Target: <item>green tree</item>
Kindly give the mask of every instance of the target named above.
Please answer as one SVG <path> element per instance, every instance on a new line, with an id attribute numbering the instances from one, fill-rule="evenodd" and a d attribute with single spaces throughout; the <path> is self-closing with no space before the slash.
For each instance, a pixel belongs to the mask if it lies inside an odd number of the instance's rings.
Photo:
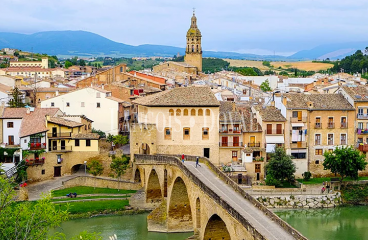
<path id="1" fill-rule="evenodd" d="M 119 135 L 115 135 L 113 138 L 114 145 L 115 144 L 124 145 L 128 143 L 129 142 L 129 138 L 127 136 Z"/>
<path id="2" fill-rule="evenodd" d="M 98 161 L 97 160 L 94 160 L 90 161 L 87 165 L 87 169 L 89 173 L 96 177 L 97 176 L 103 175 L 102 174 L 104 169 L 102 164 Z M 96 185 L 96 182 L 95 183 Z M 95 189 L 95 186 L 94 187 Z"/>
<path id="3" fill-rule="evenodd" d="M 65 63 L 65 68 L 69 68 L 70 67 L 74 65 L 68 60 L 66 60 Z"/>
<path id="4" fill-rule="evenodd" d="M 100 130 L 92 128 L 92 133 L 96 133 L 100 135 L 99 136 L 102 138 L 105 138 L 106 137 L 106 133 Z"/>
<path id="5" fill-rule="evenodd" d="M 271 67 L 271 62 L 269 61 L 264 61 L 263 60 L 262 65 L 269 67 Z"/>
<path id="6" fill-rule="evenodd" d="M 79 66 L 86 66 L 86 64 L 85 60 L 81 59 L 79 61 Z"/>
<path id="7" fill-rule="evenodd" d="M 340 183 L 342 183 L 343 179 L 347 177 L 351 177 L 353 179 L 358 179 L 358 171 L 363 171 L 366 167 L 367 163 L 365 160 L 365 155 L 360 153 L 361 152 L 351 147 L 341 148 L 337 147 L 333 152 L 325 152 L 324 155 L 325 159 L 323 165 L 325 170 L 329 170 L 336 175 L 338 174 L 341 176 Z"/>
<path id="8" fill-rule="evenodd" d="M 6 178 L 0 177 L 0 239 L 24 239 L 31 240 L 46 239 L 48 232 L 51 228 L 59 226 L 61 222 L 67 220 L 68 216 L 67 210 L 63 211 L 55 207 L 55 205 L 51 202 L 50 197 L 45 197 L 36 202 L 28 202 L 16 203 L 14 199 L 17 195 L 13 189 L 13 183 Z"/>
<path id="9" fill-rule="evenodd" d="M 129 165 L 130 158 L 128 156 L 124 155 L 120 156 L 122 157 L 113 157 L 112 162 L 110 165 L 111 170 L 114 172 L 113 177 L 117 178 L 119 186 L 118 187 L 118 191 L 120 188 L 120 183 L 121 177 L 125 172 Z"/>
<path id="10" fill-rule="evenodd" d="M 11 94 L 12 96 L 12 97 L 8 102 L 9 107 L 12 108 L 20 108 L 25 107 L 25 104 L 23 102 L 23 96 L 22 92 L 17 88 L 19 87 L 14 87 Z"/>
<path id="11" fill-rule="evenodd" d="M 113 135 L 109 133 L 106 138 L 106 141 L 110 143 L 114 141 L 114 135 Z"/>
<path id="12" fill-rule="evenodd" d="M 272 90 L 269 84 L 269 82 L 270 81 L 266 80 L 263 82 L 262 83 L 260 86 L 260 89 L 264 92 L 268 92 Z"/>
<path id="13" fill-rule="evenodd" d="M 257 72 L 252 68 L 246 67 L 245 68 L 241 68 L 234 70 L 237 72 L 241 74 L 241 75 L 248 76 L 258 76 Z"/>
<path id="14" fill-rule="evenodd" d="M 19 52 L 17 50 L 15 53 L 14 51 L 14 56 L 17 57 L 19 57 Z"/>
<path id="15" fill-rule="evenodd" d="M 27 170 L 28 166 L 26 165 L 25 161 L 21 161 L 17 166 L 17 170 L 16 181 L 18 183 L 20 183 L 26 180 L 27 180 Z"/>
<path id="16" fill-rule="evenodd" d="M 294 174 L 296 170 L 296 167 L 292 160 L 291 156 L 286 154 L 286 153 L 284 149 L 285 148 L 277 147 L 274 153 L 271 153 L 271 157 L 269 162 L 266 166 L 267 178 L 270 176 L 274 179 L 275 179 L 281 182 L 285 180 L 289 181 L 290 182 L 295 179 L 294 178 Z"/>

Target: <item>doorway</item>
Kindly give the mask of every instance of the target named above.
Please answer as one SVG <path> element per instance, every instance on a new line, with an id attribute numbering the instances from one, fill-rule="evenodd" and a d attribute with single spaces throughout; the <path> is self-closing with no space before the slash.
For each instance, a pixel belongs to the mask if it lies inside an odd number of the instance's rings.
<path id="1" fill-rule="evenodd" d="M 54 127 L 52 129 L 52 137 L 57 137 L 57 129 L 58 128 Z"/>
<path id="2" fill-rule="evenodd" d="M 54 177 L 60 177 L 61 175 L 61 166 L 58 166 L 54 167 Z"/>
<path id="3" fill-rule="evenodd" d="M 57 141 L 52 141 L 52 150 L 55 150 L 56 152 L 57 148 Z"/>
<path id="4" fill-rule="evenodd" d="M 65 150 L 65 140 L 61 140 L 61 150 Z"/>
<path id="5" fill-rule="evenodd" d="M 209 158 L 210 158 L 210 148 L 204 148 L 204 155 L 203 153 L 204 157 Z"/>

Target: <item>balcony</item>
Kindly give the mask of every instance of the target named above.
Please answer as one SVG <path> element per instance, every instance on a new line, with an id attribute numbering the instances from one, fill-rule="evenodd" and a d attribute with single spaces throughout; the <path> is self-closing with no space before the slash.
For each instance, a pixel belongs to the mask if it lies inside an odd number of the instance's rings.
<path id="1" fill-rule="evenodd" d="M 360 135 L 364 135 L 368 134 L 368 129 L 359 129 L 358 127 L 357 132 L 357 134 Z"/>
<path id="2" fill-rule="evenodd" d="M 72 151 L 72 146 L 52 146 L 50 150 L 50 152 L 68 152 Z"/>
<path id="3" fill-rule="evenodd" d="M 333 140 L 328 140 L 328 144 L 326 145 L 334 145 Z"/>
<path id="4" fill-rule="evenodd" d="M 357 119 L 368 119 L 368 114 L 357 114 Z"/>
<path id="5" fill-rule="evenodd" d="M 39 150 L 46 149 L 46 143 L 41 143 L 43 144 L 39 143 L 30 143 L 30 150 Z"/>
<path id="6" fill-rule="evenodd" d="M 291 149 L 302 148 L 307 148 L 307 142 L 292 142 L 291 144 L 290 142 L 290 147 Z"/>
<path id="7" fill-rule="evenodd" d="M 284 133 L 284 129 L 267 129 L 266 131 L 265 129 L 265 134 L 268 135 L 283 135 Z"/>
<path id="8" fill-rule="evenodd" d="M 317 129 L 321 129 L 322 127 L 322 123 L 315 123 L 315 127 L 313 128 Z"/>
<path id="9" fill-rule="evenodd" d="M 48 138 L 71 138 L 71 132 L 61 132 L 57 133 L 49 133 L 47 134 Z"/>
<path id="10" fill-rule="evenodd" d="M 290 120 L 291 123 L 303 123 L 307 122 L 307 117 L 291 117 Z"/>
<path id="11" fill-rule="evenodd" d="M 347 126 L 347 122 L 342 122 L 341 121 L 340 128 L 345 129 L 346 129 L 348 125 Z"/>
<path id="12" fill-rule="evenodd" d="M 222 147 L 242 147 L 243 145 L 243 143 L 241 142 L 219 142 L 219 146 Z"/>
<path id="13" fill-rule="evenodd" d="M 336 128 L 335 127 L 335 123 L 333 122 L 328 122 L 327 124 L 327 128 L 330 129 Z"/>
<path id="14" fill-rule="evenodd" d="M 43 165 L 45 163 L 45 159 L 43 158 L 41 159 L 28 159 L 30 160 L 26 159 L 25 161 L 27 166 Z"/>
<path id="15" fill-rule="evenodd" d="M 321 141 L 319 140 L 315 140 L 315 144 L 313 145 L 321 145 Z"/>
<path id="16" fill-rule="evenodd" d="M 242 132 L 242 130 L 240 129 L 220 129 L 219 132 L 221 133 L 236 134 L 241 134 Z"/>
<path id="17" fill-rule="evenodd" d="M 368 144 L 358 143 L 359 144 L 357 148 L 361 151 L 364 152 L 368 152 Z"/>
<path id="18" fill-rule="evenodd" d="M 260 142 L 256 143 L 249 143 L 248 142 L 247 147 L 255 147 L 259 148 L 261 146 Z"/>

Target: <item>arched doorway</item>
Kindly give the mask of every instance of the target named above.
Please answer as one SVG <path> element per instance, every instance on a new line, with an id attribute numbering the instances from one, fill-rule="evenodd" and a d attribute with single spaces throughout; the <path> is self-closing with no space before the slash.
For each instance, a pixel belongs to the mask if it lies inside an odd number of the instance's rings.
<path id="1" fill-rule="evenodd" d="M 201 228 L 201 223 L 200 221 L 201 217 L 200 204 L 200 200 L 198 197 L 196 200 L 196 227 L 197 229 Z"/>
<path id="2" fill-rule="evenodd" d="M 177 177 L 173 185 L 172 191 L 170 197 L 169 209 L 168 214 L 168 227 L 169 231 L 177 231 L 179 230 L 183 232 L 188 231 L 193 231 L 193 225 L 191 209 L 190 202 L 188 197 L 187 188 L 182 178 L 181 177 Z"/>
<path id="3" fill-rule="evenodd" d="M 157 173 L 154 169 L 152 169 L 148 179 L 146 197 L 146 202 L 149 203 L 160 202 L 162 199 L 162 195 L 161 188 L 159 180 Z"/>
<path id="4" fill-rule="evenodd" d="M 85 171 L 85 169 L 84 164 L 78 164 L 74 165 L 71 169 L 71 174 L 74 174 L 79 172 L 80 173 L 84 173 Z"/>
<path id="5" fill-rule="evenodd" d="M 231 238 L 226 226 L 225 222 L 216 214 L 215 214 L 211 216 L 211 217 L 208 221 L 204 234 L 204 240 L 230 240 Z"/>
<path id="6" fill-rule="evenodd" d="M 139 169 L 137 168 L 135 172 L 134 181 L 135 182 L 141 183 L 139 182 L 141 182 L 141 178 Z"/>
<path id="7" fill-rule="evenodd" d="M 140 150 L 140 154 L 144 154 L 149 155 L 150 153 L 150 148 L 148 144 L 146 143 L 142 143 Z"/>

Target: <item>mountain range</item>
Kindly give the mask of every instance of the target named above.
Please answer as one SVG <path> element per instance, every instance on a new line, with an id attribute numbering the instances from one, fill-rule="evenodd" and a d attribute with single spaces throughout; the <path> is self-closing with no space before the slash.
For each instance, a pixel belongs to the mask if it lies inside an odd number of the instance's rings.
<path id="1" fill-rule="evenodd" d="M 186 49 L 171 46 L 144 44 L 145 45 L 134 46 L 116 42 L 94 33 L 83 31 L 48 31 L 46 32 L 40 32 L 32 34 L 24 34 L 4 32 L 0 32 L 0 49 L 7 47 L 27 51 L 31 51 L 41 53 L 46 53 L 50 55 L 67 56 L 101 56 L 124 57 L 138 57 L 157 56 L 170 57 L 177 54 L 184 55 Z M 302 50 L 288 57 L 275 55 L 265 55 L 247 54 L 232 52 L 226 52 L 204 51 L 202 56 L 206 57 L 229 58 L 237 59 L 260 60 L 279 60 L 283 61 L 294 60 L 302 60 L 323 59 L 327 58 L 336 59 L 349 55 L 359 49 L 364 49 L 368 45 L 368 41 L 364 42 L 357 42 L 321 45 L 309 50 Z"/>

